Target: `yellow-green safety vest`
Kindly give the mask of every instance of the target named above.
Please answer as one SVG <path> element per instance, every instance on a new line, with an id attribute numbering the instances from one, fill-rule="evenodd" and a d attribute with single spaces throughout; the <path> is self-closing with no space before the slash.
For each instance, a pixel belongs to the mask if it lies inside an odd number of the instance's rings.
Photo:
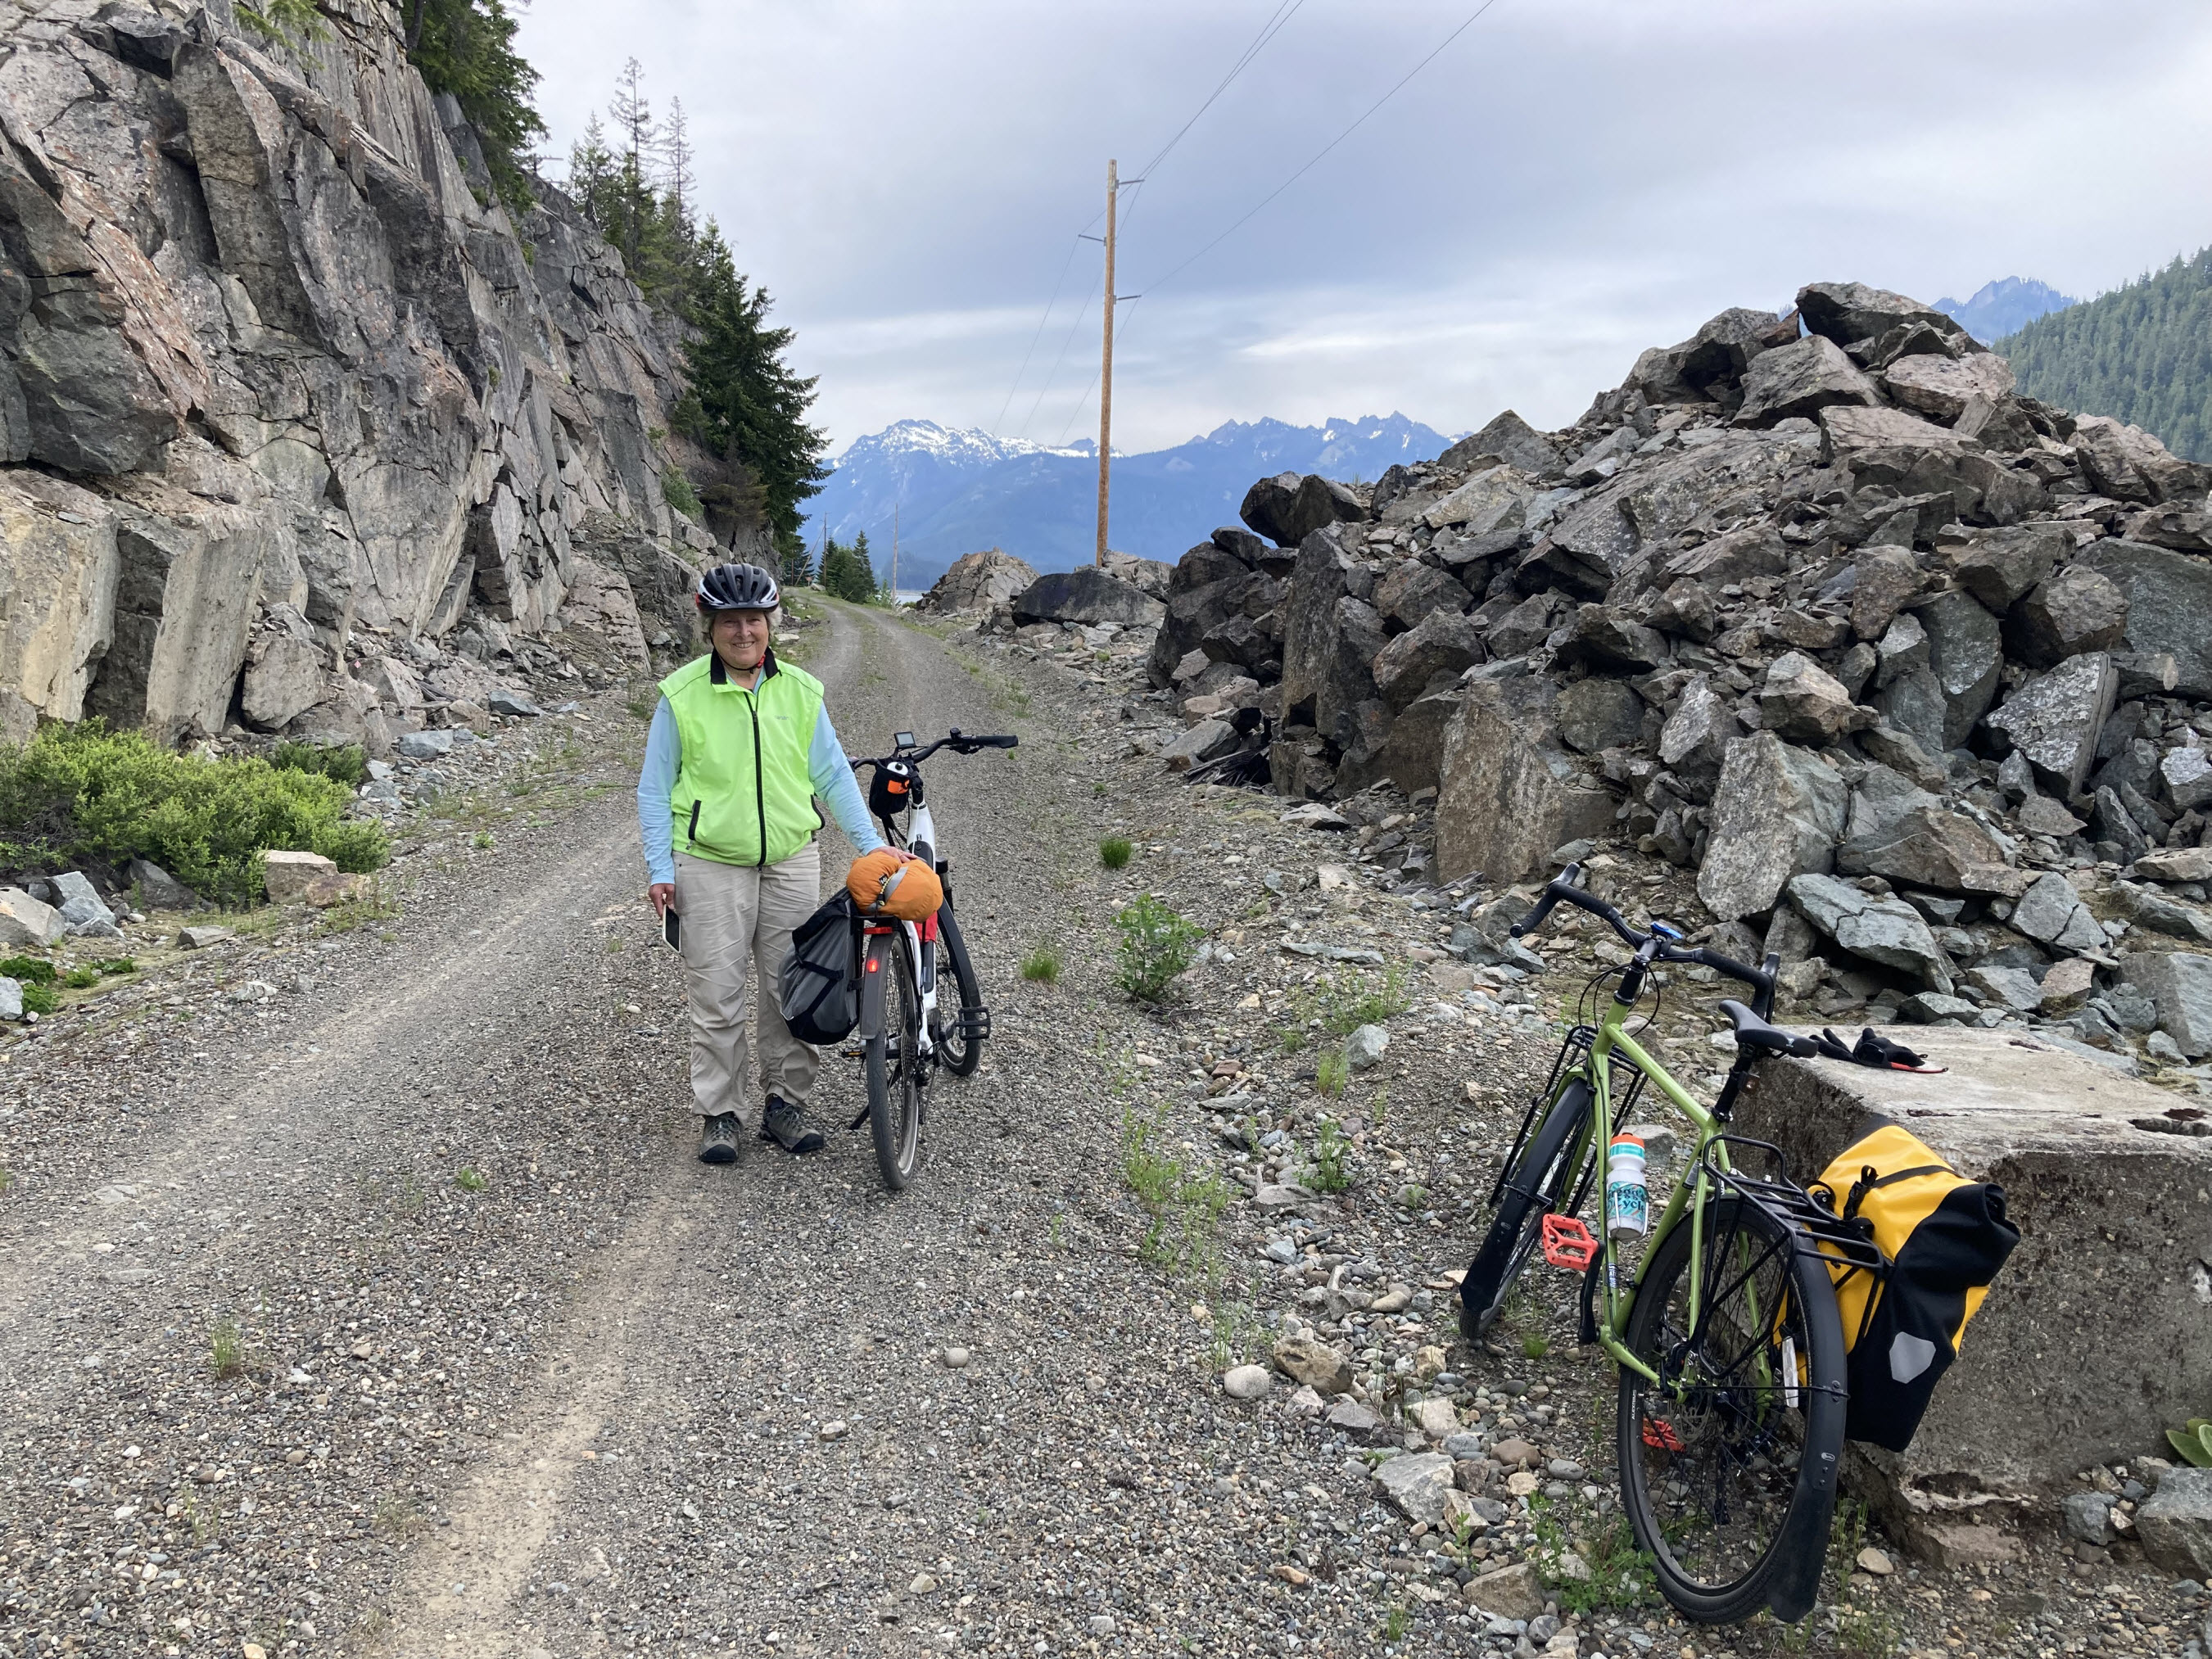
<path id="1" fill-rule="evenodd" d="M 825 696 L 821 683 L 801 669 L 779 664 L 769 651 L 755 689 L 749 691 L 729 675 L 719 656 L 710 653 L 677 670 L 659 684 L 676 722 L 682 753 L 671 799 L 675 848 L 693 856 L 738 866 L 764 866 L 787 860 L 807 846 L 823 825 L 814 804 L 808 755 Z"/>

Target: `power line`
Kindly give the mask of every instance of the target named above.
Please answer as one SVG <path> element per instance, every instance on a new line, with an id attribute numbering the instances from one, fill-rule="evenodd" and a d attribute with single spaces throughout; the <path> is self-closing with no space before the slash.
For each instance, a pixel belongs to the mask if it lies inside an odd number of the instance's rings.
<path id="1" fill-rule="evenodd" d="M 1030 341 L 1000 412 L 989 428 L 994 437 L 1004 418 L 1022 380 L 1025 375 L 1037 343 L 1046 328 L 1050 314 L 1083 237 L 1079 234 L 1071 239 L 1069 251 L 1057 277 L 1050 297 Z"/>
<path id="2" fill-rule="evenodd" d="M 1146 286 L 1145 293 L 1154 293 L 1240 228 L 1320 162 L 1394 98 L 1401 89 L 1493 6 L 1498 0 L 1485 0 L 1474 12 L 1358 118 L 1262 199 L 1218 235 L 1165 274 Z"/>
<path id="3" fill-rule="evenodd" d="M 1025 418 L 1020 435 L 1025 436 L 1066 356 L 1076 331 L 1087 314 L 1090 301 L 1097 292 L 1094 289 L 1092 295 L 1087 296 L 1063 340 L 1051 370 L 1040 388 L 1029 415 Z M 1103 275 L 1102 267 L 1098 285 L 1103 289 Z"/>

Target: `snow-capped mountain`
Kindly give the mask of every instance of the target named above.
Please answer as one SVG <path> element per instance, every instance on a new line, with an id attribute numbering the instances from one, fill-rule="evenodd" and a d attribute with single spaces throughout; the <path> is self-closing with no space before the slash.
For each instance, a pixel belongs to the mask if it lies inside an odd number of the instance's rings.
<path id="1" fill-rule="evenodd" d="M 1093 556 L 1096 504 L 1095 443 L 1052 447 L 921 420 L 905 420 L 857 440 L 833 462 L 836 471 L 812 502 L 805 534 L 811 543 L 826 532 L 844 542 L 866 531 L 879 572 L 886 572 L 896 506 L 902 588 L 923 586 L 961 554 L 996 545 L 1043 570 L 1072 568 Z M 1396 413 L 1301 428 L 1273 419 L 1231 422 L 1170 449 L 1115 456 L 1111 544 L 1144 556 L 1172 561 L 1219 525 L 1233 523 L 1244 494 L 1255 478 L 1281 471 L 1318 471 L 1345 479 L 1374 479 L 1392 464 L 1433 458 L 1449 442 L 1443 434 Z"/>
<path id="2" fill-rule="evenodd" d="M 2011 276 L 1986 284 L 1964 302 L 1947 297 L 1935 301 L 1935 308 L 1955 319 L 1976 339 L 1988 345 L 2044 315 L 2080 303 L 2040 281 Z"/>

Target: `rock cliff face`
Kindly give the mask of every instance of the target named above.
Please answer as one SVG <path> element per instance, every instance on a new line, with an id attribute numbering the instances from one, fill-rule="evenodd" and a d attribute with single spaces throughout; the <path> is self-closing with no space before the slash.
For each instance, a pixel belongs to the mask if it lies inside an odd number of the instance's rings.
<path id="1" fill-rule="evenodd" d="M 708 536 L 665 505 L 660 433 L 678 387 L 671 326 L 646 306 L 614 252 L 552 191 L 520 227 L 490 196 L 480 149 L 450 97 L 433 97 L 402 54 L 396 11 L 373 0 L 325 0 L 328 39 L 297 47 L 240 29 L 229 4 L 51 0 L 11 5 L 0 29 L 0 734 L 20 738 L 40 720 L 100 715 L 174 739 L 231 723 L 386 744 L 548 631 L 617 618 L 623 650 L 638 655 L 637 606 L 669 612 Z"/>

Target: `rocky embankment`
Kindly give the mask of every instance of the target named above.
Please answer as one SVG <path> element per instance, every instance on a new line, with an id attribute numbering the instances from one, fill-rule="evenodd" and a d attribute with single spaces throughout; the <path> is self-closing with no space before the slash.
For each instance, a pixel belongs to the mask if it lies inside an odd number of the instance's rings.
<path id="1" fill-rule="evenodd" d="M 1286 474 L 1254 485 L 1242 515 L 1176 565 L 1147 666 L 1182 716 L 1163 750 L 1173 765 L 1198 765 L 1251 743 L 1252 709 L 1271 724 L 1274 787 L 1289 795 L 1344 801 L 1379 783 L 1434 806 L 1433 831 L 1404 838 L 1401 871 L 1413 883 L 1528 884 L 1576 853 L 1603 848 L 1634 866 L 1695 872 L 1678 914 L 1731 955 L 1779 954 L 1797 1012 L 1841 1021 L 2036 1024 L 2053 1036 L 2191 1071 L 2212 1051 L 2212 845 L 2210 473 L 2134 428 L 2017 396 L 2007 365 L 1926 306 L 1856 283 L 1811 284 L 1791 317 L 1730 310 L 1675 347 L 1650 350 L 1570 429 L 1539 433 L 1508 412 L 1429 465 L 1394 468 L 1370 488 Z M 1519 898 L 1470 915 L 1469 959 L 1513 962 L 1501 930 Z"/>
<path id="2" fill-rule="evenodd" d="M 382 756 L 404 730 L 478 720 L 495 689 L 538 668 L 533 642 L 568 626 L 594 631 L 611 664 L 645 666 L 648 637 L 678 626 L 688 568 L 714 538 L 665 504 L 668 410 L 678 391 L 673 329 L 645 303 L 613 251 L 549 187 L 520 223 L 495 199 L 478 144 L 451 96 L 430 94 L 402 52 L 398 12 L 370 0 L 322 7 L 326 39 L 295 45 L 244 28 L 229 4 L 70 3 L 18 6 L 0 29 L 0 561 L 9 599 L 0 628 L 0 733 L 21 738 L 38 721 L 98 715 L 172 739 L 240 730 L 362 742 Z"/>

